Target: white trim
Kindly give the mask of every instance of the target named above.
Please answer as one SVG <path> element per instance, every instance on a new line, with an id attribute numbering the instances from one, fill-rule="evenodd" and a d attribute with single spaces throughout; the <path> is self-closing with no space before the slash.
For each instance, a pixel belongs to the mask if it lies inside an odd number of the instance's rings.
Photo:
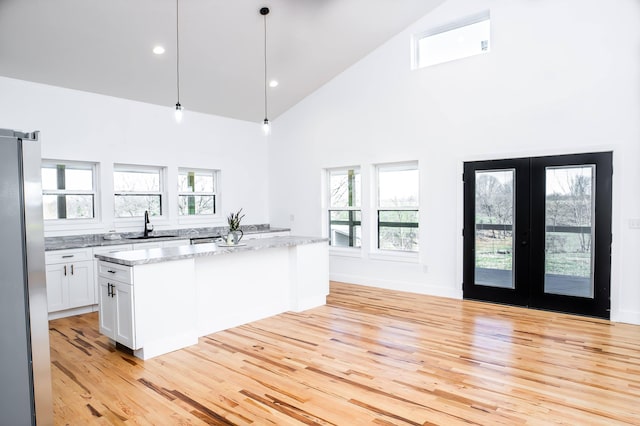
<path id="1" fill-rule="evenodd" d="M 353 258 L 364 258 L 363 252 L 361 247 L 349 247 L 333 246 L 329 246 L 329 255 L 332 256 L 348 257 Z"/>
<path id="2" fill-rule="evenodd" d="M 332 281 L 356 284 L 366 286 L 399 291 L 421 294 L 438 297 L 442 297 L 459 300 L 462 299 L 462 290 L 449 287 L 443 287 L 431 285 L 418 285 L 413 282 L 377 279 L 372 279 L 369 277 L 364 277 L 359 275 L 330 273 L 330 280 Z"/>
<path id="3" fill-rule="evenodd" d="M 419 263 L 419 251 L 414 252 L 394 250 L 377 250 L 368 254 L 368 258 L 372 260 L 387 261 L 399 262 L 412 263 Z"/>

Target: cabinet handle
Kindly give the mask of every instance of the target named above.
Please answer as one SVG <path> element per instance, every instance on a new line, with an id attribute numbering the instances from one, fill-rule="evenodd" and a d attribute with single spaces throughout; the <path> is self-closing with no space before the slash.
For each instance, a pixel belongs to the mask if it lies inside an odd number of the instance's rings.
<path id="1" fill-rule="evenodd" d="M 108 297 L 112 297 L 112 284 L 110 283 L 108 283 Z"/>
<path id="2" fill-rule="evenodd" d="M 63 255 L 62 258 L 72 258 L 75 256 L 73 255 Z"/>
<path id="3" fill-rule="evenodd" d="M 67 276 L 67 267 L 68 266 L 64 265 L 64 276 Z"/>
<path id="4" fill-rule="evenodd" d="M 72 263 L 71 268 L 71 275 L 74 275 L 74 266 Z"/>
<path id="5" fill-rule="evenodd" d="M 107 270 L 108 274 L 109 273 L 115 274 L 117 272 L 112 270 Z"/>

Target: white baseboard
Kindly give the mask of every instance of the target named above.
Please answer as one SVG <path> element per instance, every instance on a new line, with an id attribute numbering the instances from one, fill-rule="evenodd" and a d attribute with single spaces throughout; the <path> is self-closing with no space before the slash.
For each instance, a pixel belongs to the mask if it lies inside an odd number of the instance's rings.
<path id="1" fill-rule="evenodd" d="M 411 282 L 394 281 L 377 279 L 373 279 L 368 277 L 346 274 L 340 274 L 330 273 L 330 280 L 335 281 L 349 283 L 392 290 L 408 292 L 427 295 L 457 299 L 462 299 L 462 290 L 430 285 L 421 285 Z"/>
<path id="2" fill-rule="evenodd" d="M 51 320 L 72 316 L 84 314 L 98 311 L 98 305 L 88 305 L 90 306 L 85 306 L 56 312 L 52 312 L 48 314 L 48 319 Z"/>
<path id="3" fill-rule="evenodd" d="M 632 324 L 636 325 L 640 325 L 640 312 L 636 311 L 624 310 L 620 310 L 616 311 L 611 311 L 611 321 Z"/>

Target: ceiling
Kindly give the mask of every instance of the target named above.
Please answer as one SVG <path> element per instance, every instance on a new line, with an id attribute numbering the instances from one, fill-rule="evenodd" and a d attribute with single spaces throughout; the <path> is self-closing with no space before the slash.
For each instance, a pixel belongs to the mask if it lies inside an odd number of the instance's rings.
<path id="1" fill-rule="evenodd" d="M 278 80 L 279 86 L 268 90 L 269 116 L 272 120 L 370 52 L 439 5 L 445 0 L 179 0 L 180 71 L 180 102 L 187 110 L 258 122 L 264 118 L 264 35 L 263 18 L 258 11 L 264 5 L 272 10 L 267 17 L 267 40 L 268 78 Z M 176 102 L 176 0 L 0 0 L 0 75 L 25 80 L 172 107 Z M 167 49 L 163 55 L 152 54 L 152 48 L 159 44 Z"/>

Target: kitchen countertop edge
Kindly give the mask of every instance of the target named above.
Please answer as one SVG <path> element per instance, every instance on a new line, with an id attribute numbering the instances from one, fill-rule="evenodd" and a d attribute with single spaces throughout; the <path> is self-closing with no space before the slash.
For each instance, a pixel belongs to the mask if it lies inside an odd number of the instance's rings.
<path id="1" fill-rule="evenodd" d="M 105 261 L 126 266 L 132 266 L 149 264 L 208 256 L 230 254 L 240 252 L 252 251 L 275 248 L 285 248 L 300 245 L 324 242 L 328 242 L 328 238 L 318 237 L 294 236 L 279 236 L 252 240 L 248 240 L 245 245 L 240 245 L 233 247 L 223 246 L 219 246 L 214 243 L 209 243 L 194 245 L 187 245 L 175 247 L 136 250 L 113 253 L 114 254 L 96 254 L 95 257 L 99 260 Z"/>

